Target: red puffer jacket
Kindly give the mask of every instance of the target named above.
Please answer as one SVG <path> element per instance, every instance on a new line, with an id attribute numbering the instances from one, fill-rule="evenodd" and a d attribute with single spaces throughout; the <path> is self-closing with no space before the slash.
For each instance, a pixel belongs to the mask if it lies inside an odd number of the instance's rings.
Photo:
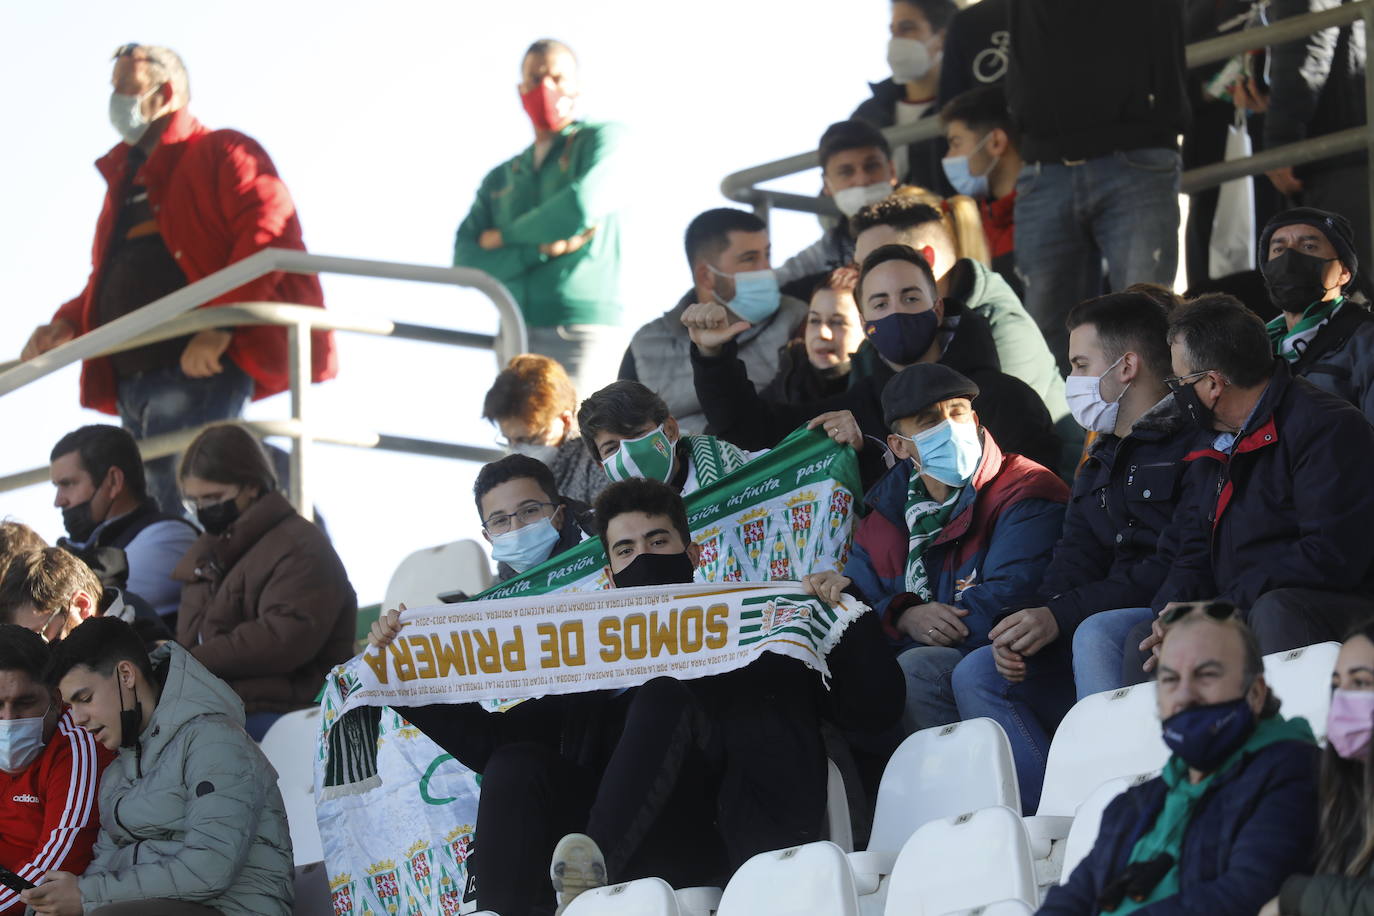
<path id="1" fill-rule="evenodd" d="M 270 246 L 305 251 L 301 226 L 289 193 L 264 149 L 253 139 L 234 130 L 209 130 L 184 109 L 176 111 L 140 173 L 164 241 L 190 283 Z M 67 321 L 81 335 L 93 329 L 102 268 L 118 215 L 119 203 L 115 198 L 125 174 L 130 146 L 121 143 L 95 163 L 109 185 L 96 229 L 90 277 L 82 293 L 59 308 L 54 319 Z M 236 328 L 226 355 L 254 379 L 254 398 L 263 398 L 288 388 L 287 329 L 261 326 Z M 246 302 L 268 301 L 323 307 L 322 289 L 316 276 L 275 272 L 213 299 L 205 307 Z M 81 405 L 112 414 L 116 413 L 116 377 L 108 359 L 86 360 L 81 375 Z M 312 379 L 319 382 L 337 375 L 337 362 L 332 331 L 316 331 L 312 337 Z"/>

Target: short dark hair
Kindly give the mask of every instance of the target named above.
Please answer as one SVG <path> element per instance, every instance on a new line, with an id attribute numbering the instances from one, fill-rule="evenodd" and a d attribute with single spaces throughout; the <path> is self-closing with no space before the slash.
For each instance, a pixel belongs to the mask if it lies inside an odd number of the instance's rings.
<path id="1" fill-rule="evenodd" d="M 896 244 L 882 245 L 873 251 L 865 260 L 861 268 L 855 295 L 862 316 L 862 289 L 865 280 L 872 270 L 884 263 L 898 260 L 916 265 L 924 278 L 933 297 L 938 296 L 938 289 L 931 265 L 921 254 L 908 245 Z"/>
<path id="2" fill-rule="evenodd" d="M 0 581 L 4 578 L 7 569 L 13 558 L 34 551 L 42 550 L 49 545 L 30 527 L 12 519 L 0 520 Z"/>
<path id="3" fill-rule="evenodd" d="M 729 246 L 729 232 L 752 232 L 767 231 L 767 224 L 750 212 L 733 208 L 716 208 L 701 213 L 691 221 L 685 233 L 684 244 L 689 266 L 694 267 L 699 259 L 713 259 Z"/>
<path id="4" fill-rule="evenodd" d="M 215 483 L 243 486 L 256 486 L 263 494 L 277 490 L 277 478 L 263 447 L 255 436 L 242 426 L 231 422 L 208 427 L 195 438 L 182 457 L 177 480 L 182 481 L 191 476 Z"/>
<path id="5" fill-rule="evenodd" d="M 692 541 L 684 503 L 680 495 L 664 482 L 646 478 L 631 478 L 611 484 L 601 491 L 595 502 L 594 514 L 598 534 L 608 555 L 610 546 L 607 540 L 607 531 L 611 520 L 619 515 L 631 512 L 639 512 L 649 515 L 662 515 L 668 517 L 686 545 Z"/>
<path id="6" fill-rule="evenodd" d="M 50 686 L 57 686 L 73 667 L 82 665 L 107 678 L 121 661 L 131 661 L 150 683 L 154 680 L 153 669 L 142 639 L 130 625 L 115 617 L 90 617 L 77 626 L 63 639 L 50 645 L 50 658 L 42 679 Z"/>
<path id="7" fill-rule="evenodd" d="M 48 660 L 48 648 L 39 635 L 21 626 L 8 623 L 0 624 L 0 671 L 13 671 L 24 672 L 33 682 L 44 684 L 44 673 Z"/>
<path id="8" fill-rule="evenodd" d="M 1149 371 L 1161 380 L 1172 375 L 1171 358 L 1168 343 L 1169 315 L 1156 299 L 1143 292 L 1120 292 L 1097 297 L 1080 303 L 1071 309 L 1066 321 L 1066 327 L 1070 332 L 1083 325 L 1093 325 L 1108 362 L 1113 362 L 1129 351 L 1140 355 Z"/>
<path id="9" fill-rule="evenodd" d="M 908 195 L 897 193 L 878 202 L 864 207 L 850 219 L 850 237 L 857 238 L 863 231 L 876 226 L 887 226 L 897 231 L 902 232 L 930 224 L 935 224 L 945 231 L 942 216 L 937 209 Z"/>
<path id="10" fill-rule="evenodd" d="M 535 427 L 545 427 L 564 410 L 575 411 L 577 404 L 576 394 L 567 372 L 559 362 L 546 356 L 531 353 L 518 355 L 499 373 L 484 399 L 482 417 L 490 421 L 498 422 L 504 419 L 517 418 Z"/>
<path id="11" fill-rule="evenodd" d="M 578 421 L 586 447 L 597 461 L 601 460 L 595 441 L 597 435 L 603 431 L 622 436 L 639 434 L 647 423 L 662 424 L 671 414 L 666 402 L 656 393 L 640 382 L 629 380 L 619 380 L 599 390 L 583 401 L 578 413 Z"/>
<path id="12" fill-rule="evenodd" d="M 1264 322 L 1237 299 L 1229 294 L 1214 293 L 1204 295 L 1185 303 L 1169 318 L 1168 343 L 1181 340 L 1187 352 L 1190 372 L 1217 371 L 1233 384 L 1246 388 L 1257 386 L 1270 378 L 1274 359 L 1273 347 Z"/>
<path id="13" fill-rule="evenodd" d="M 522 454 L 512 454 L 485 465 L 480 469 L 474 484 L 474 496 L 479 516 L 483 515 L 482 498 L 494 488 L 511 480 L 525 478 L 532 479 L 544 491 L 550 502 L 559 503 L 560 497 L 555 477 L 549 467 L 537 459 Z"/>
<path id="14" fill-rule="evenodd" d="M 949 24 L 959 9 L 955 0 L 892 0 L 893 3 L 904 2 L 919 9 L 928 21 L 933 31 L 942 32 L 948 28 Z"/>
<path id="15" fill-rule="evenodd" d="M 1013 147 L 1019 145 L 1019 134 L 1010 117 L 1005 92 L 1000 85 L 987 85 L 968 90 L 951 99 L 940 112 L 941 123 L 946 126 L 955 121 L 963 122 L 974 133 L 985 133 L 995 129 L 1003 129 Z"/>
<path id="16" fill-rule="evenodd" d="M 97 605 L 103 594 L 98 575 L 78 557 L 59 547 L 47 547 L 14 557 L 0 582 L 0 622 L 13 623 L 15 612 L 26 603 L 40 613 L 51 613 L 69 605 L 72 596 L 78 591 L 85 591 Z"/>
<path id="17" fill-rule="evenodd" d="M 143 462 L 137 443 L 126 429 L 107 424 L 91 424 L 68 433 L 59 440 L 50 453 L 50 462 L 76 451 L 81 466 L 90 476 L 98 487 L 112 466 L 120 468 L 128 488 L 134 497 L 142 501 L 147 495 L 146 480 Z"/>
<path id="18" fill-rule="evenodd" d="M 856 149 L 876 148 L 882 152 L 884 156 L 890 160 L 892 155 L 890 144 L 879 129 L 867 121 L 859 118 L 852 119 L 831 124 L 821 136 L 818 148 L 818 155 L 820 166 L 824 171 L 831 157 L 838 153 Z"/>

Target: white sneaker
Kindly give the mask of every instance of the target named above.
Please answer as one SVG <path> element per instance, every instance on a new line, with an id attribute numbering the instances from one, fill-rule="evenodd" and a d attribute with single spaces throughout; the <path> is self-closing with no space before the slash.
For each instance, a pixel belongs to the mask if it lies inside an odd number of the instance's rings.
<path id="1" fill-rule="evenodd" d="M 550 870 L 551 881 L 556 892 L 558 905 L 555 916 L 561 916 L 576 897 L 585 891 L 607 885 L 607 878 L 604 857 L 596 843 L 588 836 L 578 833 L 571 833 L 562 838 L 556 846 L 552 858 Z"/>

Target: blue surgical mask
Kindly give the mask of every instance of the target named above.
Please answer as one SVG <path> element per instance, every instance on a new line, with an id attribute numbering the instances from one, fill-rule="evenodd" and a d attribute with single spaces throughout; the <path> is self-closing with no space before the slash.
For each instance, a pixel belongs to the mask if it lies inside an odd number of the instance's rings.
<path id="1" fill-rule="evenodd" d="M 772 316 L 779 308 L 781 295 L 776 275 L 772 269 L 738 272 L 732 275 L 718 270 L 708 264 L 708 269 L 717 276 L 733 277 L 735 284 L 735 296 L 727 302 L 716 296 L 717 300 L 744 320 L 756 324 Z"/>
<path id="2" fill-rule="evenodd" d="M 142 103 L 151 94 L 161 88 L 160 84 L 142 95 L 127 95 L 116 92 L 111 93 L 109 104 L 109 121 L 127 145 L 133 146 L 138 144 L 143 137 L 151 123 L 142 113 Z"/>
<path id="3" fill-rule="evenodd" d="M 865 333 L 879 353 L 890 362 L 903 367 L 919 362 L 929 349 L 938 330 L 939 317 L 933 308 L 918 313 L 896 312 L 865 324 Z"/>
<path id="4" fill-rule="evenodd" d="M 948 181 L 957 193 L 977 199 L 986 199 L 989 195 L 989 174 L 999 161 L 995 157 L 982 174 L 975 175 L 971 173 L 970 160 L 972 154 L 981 150 L 991 135 L 990 131 L 978 143 L 970 155 L 949 157 L 942 160 L 942 165 Z"/>
<path id="5" fill-rule="evenodd" d="M 1192 707 L 1179 712 L 1163 722 L 1163 739 L 1166 745 L 1190 767 L 1204 773 L 1213 772 L 1244 744 L 1254 730 L 1256 723 L 1254 713 L 1245 696 L 1232 701 Z"/>
<path id="6" fill-rule="evenodd" d="M 551 518 L 543 518 L 538 521 L 492 537 L 492 554 L 497 561 L 506 563 L 518 572 L 525 572 L 547 559 L 559 538 L 559 532 L 553 525 Z"/>
<path id="7" fill-rule="evenodd" d="M 971 480 L 981 460 L 983 450 L 976 424 L 945 419 L 938 425 L 909 437 L 902 437 L 913 443 L 918 453 L 919 472 L 951 487 L 962 488 Z"/>

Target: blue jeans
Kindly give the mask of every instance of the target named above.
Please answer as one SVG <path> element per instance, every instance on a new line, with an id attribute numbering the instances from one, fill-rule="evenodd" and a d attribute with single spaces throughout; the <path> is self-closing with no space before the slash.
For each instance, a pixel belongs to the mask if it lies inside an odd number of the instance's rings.
<path id="1" fill-rule="evenodd" d="M 1052 736 L 1059 723 L 1075 702 L 1072 669 L 1062 640 L 1046 647 L 1028 660 L 1026 679 L 1017 683 L 1008 682 L 996 669 L 991 646 L 981 647 L 968 655 L 953 671 L 953 688 L 961 719 L 987 717 L 1000 724 L 1009 738 L 1019 786 L 1023 813 L 1032 814 L 1037 810 Z"/>
<path id="2" fill-rule="evenodd" d="M 206 378 L 188 378 L 178 366 L 140 373 L 119 380 L 117 402 L 122 425 L 138 440 L 214 422 L 240 418 L 253 391 L 253 380 L 230 360 L 222 358 L 223 372 Z M 184 514 L 176 477 L 176 455 L 146 461 L 147 489 L 166 513 Z"/>
<path id="3" fill-rule="evenodd" d="M 1110 154 L 1072 165 L 1055 162 L 1026 163 L 1017 180 L 1014 218 L 1016 270 L 1025 283 L 1025 305 L 1040 327 L 1052 352 L 1065 368 L 1068 338 L 1064 322 L 1069 310 L 1083 300 L 1102 293 L 1102 259 L 1107 262 L 1111 290 L 1121 290 L 1133 283 L 1147 281 L 1172 286 L 1177 270 L 1181 158 L 1174 149 L 1144 148 Z"/>
<path id="4" fill-rule="evenodd" d="M 1073 670 L 1078 699 L 1097 693 L 1118 689 L 1123 686 L 1122 670 L 1127 641 L 1133 628 L 1141 624 L 1151 622 L 1155 616 L 1151 608 L 1126 608 L 1093 614 L 1080 624 L 1073 637 Z"/>
<path id="5" fill-rule="evenodd" d="M 906 700 L 902 721 L 908 733 L 924 729 L 958 722 L 960 717 L 952 686 L 952 673 L 964 656 L 958 649 L 932 646 L 917 646 L 905 650 L 897 657 L 906 679 Z"/>

